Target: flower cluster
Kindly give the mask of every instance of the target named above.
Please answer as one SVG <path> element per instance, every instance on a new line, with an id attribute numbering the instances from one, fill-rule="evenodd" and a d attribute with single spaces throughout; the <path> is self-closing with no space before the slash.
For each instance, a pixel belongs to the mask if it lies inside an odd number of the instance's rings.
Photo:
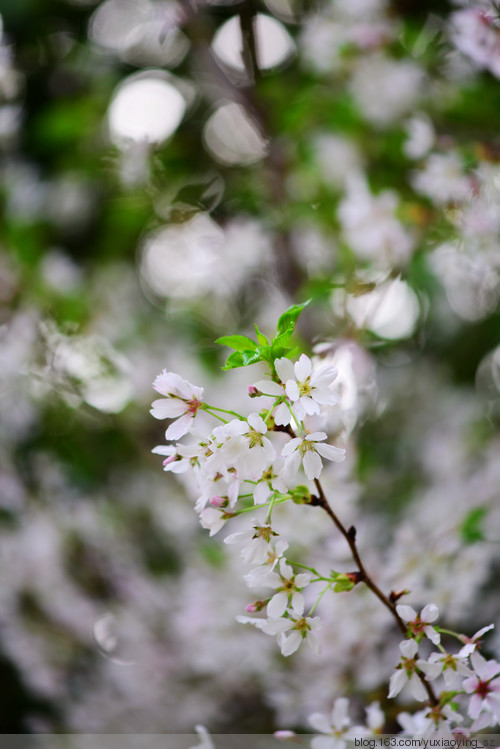
<path id="1" fill-rule="evenodd" d="M 338 395 L 331 387 L 337 376 L 337 370 L 330 366 L 313 367 L 311 360 L 304 354 L 295 363 L 283 356 L 273 361 L 273 378 L 259 381 L 249 387 L 250 397 L 273 399 L 261 412 L 252 412 L 246 416 L 210 405 L 203 400 L 203 389 L 194 386 L 176 374 L 164 371 L 154 382 L 154 388 L 165 397 L 155 401 L 151 413 L 155 418 L 175 418 L 166 431 L 166 439 L 174 439 L 191 431 L 196 414 L 201 410 L 215 417 L 220 423 L 194 444 L 159 445 L 152 451 L 165 456 L 164 470 L 176 473 L 192 471 L 196 479 L 198 494 L 195 505 L 202 526 L 214 535 L 231 519 L 255 509 L 267 508 L 267 518 L 255 519 L 250 528 L 230 534 L 224 539 L 227 544 L 240 544 L 242 559 L 254 567 L 245 577 L 249 587 L 275 591 L 269 596 L 246 607 L 252 613 L 266 609 L 267 619 L 238 616 L 239 622 L 252 624 L 267 634 L 277 636 L 283 655 L 291 655 L 305 639 L 316 653 L 320 648 L 315 633 L 320 625 L 319 618 L 305 614 L 305 601 L 301 591 L 313 582 L 323 582 L 327 589 L 334 584 L 339 585 L 338 575 L 323 577 L 313 570 L 296 574 L 284 556 L 289 543 L 273 528 L 272 508 L 289 500 L 311 503 L 314 489 L 303 485 L 302 471 L 308 481 L 316 481 L 322 473 L 324 460 L 339 462 L 344 460 L 345 450 L 325 442 L 326 432 L 308 432 L 308 418 L 321 416 L 322 410 L 338 403 Z"/>

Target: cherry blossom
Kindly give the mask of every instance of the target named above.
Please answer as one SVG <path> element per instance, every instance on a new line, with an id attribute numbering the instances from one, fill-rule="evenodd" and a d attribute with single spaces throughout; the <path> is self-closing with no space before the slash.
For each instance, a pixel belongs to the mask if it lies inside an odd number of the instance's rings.
<path id="1" fill-rule="evenodd" d="M 470 657 L 471 663 L 474 670 L 474 675 L 464 680 L 463 687 L 466 693 L 472 695 L 469 702 L 468 711 L 469 716 L 473 719 L 477 719 L 482 711 L 489 712 L 500 722 L 500 663 L 494 660 L 487 660 L 477 652 L 475 650 Z"/>
<path id="2" fill-rule="evenodd" d="M 439 614 L 439 609 L 433 604 L 428 604 L 422 610 L 419 615 L 411 606 L 405 605 L 398 605 L 396 608 L 398 614 L 404 622 L 408 623 L 408 631 L 412 637 L 420 638 L 425 634 L 436 646 L 440 641 L 440 634 L 429 624 L 438 618 Z"/>
<path id="3" fill-rule="evenodd" d="M 347 698 L 342 697 L 335 700 L 330 716 L 317 712 L 309 716 L 309 723 L 315 730 L 326 735 L 314 737 L 311 742 L 311 749 L 345 749 L 346 745 L 346 740 L 353 739 L 355 735 L 365 734 L 369 733 L 364 726 L 351 726 L 351 720 L 348 714 L 349 702 Z"/>
<path id="4" fill-rule="evenodd" d="M 391 676 L 388 697 L 393 699 L 408 683 L 414 698 L 419 701 L 424 701 L 427 697 L 426 691 L 417 673 L 417 660 L 415 657 L 418 652 L 418 643 L 414 640 L 407 640 L 400 643 L 399 647 L 402 655 L 401 661 L 397 668 L 396 672 Z"/>
<path id="5" fill-rule="evenodd" d="M 267 612 L 270 617 L 277 618 L 283 615 L 289 604 L 293 612 L 298 615 L 302 615 L 304 608 L 304 600 L 300 591 L 309 584 L 312 579 L 310 573 L 302 573 L 295 575 L 291 566 L 286 563 L 285 559 L 280 559 L 279 574 L 273 572 L 268 575 L 265 582 L 266 586 L 275 588 L 277 591 L 270 600 L 267 607 Z"/>
<path id="6" fill-rule="evenodd" d="M 427 661 L 421 659 L 417 663 L 418 667 L 425 675 L 430 682 L 442 674 L 448 689 L 460 689 L 463 678 L 471 675 L 471 672 L 467 665 L 466 660 L 458 655 L 454 655 L 447 653 L 442 653 L 432 652 Z"/>
<path id="7" fill-rule="evenodd" d="M 460 638 L 465 644 L 463 648 L 459 651 L 458 655 L 462 657 L 467 657 L 478 648 L 480 647 L 482 638 L 486 633 L 494 628 L 494 624 L 490 624 L 480 629 L 473 635 L 469 638 L 464 635 L 463 634 Z"/>
<path id="8" fill-rule="evenodd" d="M 192 429 L 193 421 L 203 402 L 203 388 L 195 386 L 175 373 L 164 370 L 157 376 L 153 383 L 153 388 L 164 397 L 153 402 L 150 412 L 154 418 L 161 419 L 171 418 L 176 419 L 168 427 L 165 434 L 167 440 L 179 439 Z"/>
<path id="9" fill-rule="evenodd" d="M 322 432 L 315 432 L 308 435 L 304 438 L 298 437 L 292 439 L 283 447 L 281 455 L 285 458 L 284 470 L 286 475 L 291 477 L 296 475 L 302 462 L 306 476 L 311 480 L 319 477 L 322 471 L 323 466 L 321 458 L 322 457 L 335 462 L 340 462 L 344 460 L 345 456 L 345 450 L 331 445 L 321 444 L 327 437 L 326 433 Z"/>

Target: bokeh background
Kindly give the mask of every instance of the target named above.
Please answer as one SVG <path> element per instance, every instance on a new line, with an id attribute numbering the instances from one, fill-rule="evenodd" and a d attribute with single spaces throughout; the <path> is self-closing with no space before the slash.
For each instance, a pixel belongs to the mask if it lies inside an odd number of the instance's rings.
<path id="1" fill-rule="evenodd" d="M 471 633 L 498 617 L 500 345 L 500 32 L 494 5 L 412 0 L 267 0 L 263 2 L 140 0 L 1 0 L 0 73 L 0 687 L 0 733 L 153 733 L 190 731 L 201 722 L 215 732 L 263 733 L 284 727 L 304 729 L 309 712 L 328 709 L 335 697 L 351 695 L 355 711 L 375 698 L 386 706 L 386 684 L 397 659 L 397 636 L 383 609 L 360 589 L 322 599 L 321 659 L 306 650 L 284 660 L 272 639 L 234 623 L 253 594 L 244 586 L 238 552 L 199 527 L 188 480 L 163 473 L 152 448 L 163 440 L 164 425 L 149 416 L 153 378 L 165 367 L 206 388 L 211 402 L 250 410 L 245 388 L 262 375 L 251 369 L 220 373 L 226 352 L 212 342 L 220 335 L 251 332 L 255 322 L 268 333 L 289 304 L 313 300 L 300 319 L 297 340 L 303 351 L 337 364 L 340 402 L 326 428 L 348 450 L 348 461 L 325 470 L 325 487 L 344 523 L 356 523 L 361 546 L 375 577 L 387 588 L 411 590 L 410 604 L 438 603 L 443 625 Z M 314 508 L 280 509 L 280 522 L 297 559 L 335 569 L 352 568 L 346 549 Z M 493 634 L 486 647 L 498 657 L 500 642 Z"/>

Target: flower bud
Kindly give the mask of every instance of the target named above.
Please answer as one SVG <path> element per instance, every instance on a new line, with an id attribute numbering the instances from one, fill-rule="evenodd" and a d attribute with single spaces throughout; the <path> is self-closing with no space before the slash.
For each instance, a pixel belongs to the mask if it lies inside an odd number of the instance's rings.
<path id="1" fill-rule="evenodd" d="M 215 507 L 222 507 L 226 505 L 227 504 L 227 500 L 226 500 L 222 497 L 218 495 L 214 495 L 210 500 L 210 504 Z"/>
<path id="2" fill-rule="evenodd" d="M 257 397 L 261 395 L 260 391 L 254 386 L 248 386 L 248 397 L 253 398 Z"/>

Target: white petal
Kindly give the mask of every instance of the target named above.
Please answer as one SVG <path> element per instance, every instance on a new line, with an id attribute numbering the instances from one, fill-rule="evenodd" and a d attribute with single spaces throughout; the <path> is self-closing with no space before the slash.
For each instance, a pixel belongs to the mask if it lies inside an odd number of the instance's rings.
<path id="1" fill-rule="evenodd" d="M 424 631 L 429 640 L 435 645 L 439 644 L 441 639 L 440 634 L 440 633 L 436 631 L 433 627 L 429 626 L 428 626 L 424 628 Z"/>
<path id="2" fill-rule="evenodd" d="M 165 433 L 166 439 L 170 440 L 174 440 L 179 439 L 187 433 L 190 429 L 192 425 L 193 421 L 193 417 L 190 413 L 186 413 L 186 414 L 175 421 L 168 427 Z"/>
<path id="3" fill-rule="evenodd" d="M 302 396 L 300 399 L 300 404 L 307 415 L 319 414 L 320 410 L 319 406 L 311 397 L 307 396 Z"/>
<path id="4" fill-rule="evenodd" d="M 283 638 L 281 645 L 281 651 L 283 656 L 289 656 L 299 648 L 302 640 L 301 632 L 300 634 L 298 631 L 292 631 L 287 637 Z"/>
<path id="5" fill-rule="evenodd" d="M 289 379 L 294 379 L 294 372 L 293 365 L 291 361 L 285 357 L 281 357 L 283 358 L 276 359 L 274 363 L 276 371 L 282 383 L 286 383 Z"/>
<path id="6" fill-rule="evenodd" d="M 289 397 L 291 401 L 296 401 L 300 398 L 300 393 L 299 388 L 295 380 L 288 380 L 286 384 L 286 393 L 288 397 Z"/>
<path id="7" fill-rule="evenodd" d="M 249 414 L 247 420 L 249 424 L 253 429 L 261 434 L 265 434 L 267 431 L 267 426 L 262 418 L 259 414 L 254 412 L 254 413 Z"/>
<path id="8" fill-rule="evenodd" d="M 302 616 L 304 609 L 304 599 L 301 593 L 294 591 L 292 595 L 292 602 L 291 606 L 294 613 L 298 616 Z"/>
<path id="9" fill-rule="evenodd" d="M 334 462 L 342 462 L 345 458 L 346 453 L 345 449 L 339 448 L 335 446 L 319 443 L 318 442 L 315 449 L 318 453 L 325 458 Z"/>
<path id="10" fill-rule="evenodd" d="M 406 622 L 414 621 L 416 619 L 417 615 L 416 611 L 410 606 L 406 605 L 397 605 L 396 609 L 399 616 Z"/>
<path id="11" fill-rule="evenodd" d="M 282 456 L 286 457 L 292 454 L 297 448 L 301 444 L 302 440 L 298 437 L 292 439 L 284 445 L 281 454 Z"/>
<path id="12" fill-rule="evenodd" d="M 313 652 L 317 655 L 319 654 L 321 650 L 318 638 L 313 632 L 309 632 L 306 639 L 309 646 Z"/>
<path id="13" fill-rule="evenodd" d="M 422 610 L 420 616 L 422 621 L 430 623 L 438 619 L 439 615 L 439 611 L 438 607 L 434 604 L 427 604 Z"/>
<path id="14" fill-rule="evenodd" d="M 303 382 L 310 376 L 312 369 L 311 360 L 304 354 L 302 354 L 297 362 L 295 363 L 294 368 L 295 375 L 298 381 Z"/>
<path id="15" fill-rule="evenodd" d="M 349 701 L 347 698 L 338 698 L 335 702 L 334 707 L 332 711 L 332 726 L 338 731 L 344 729 L 350 722 L 348 715 Z"/>
<path id="16" fill-rule="evenodd" d="M 271 599 L 267 605 L 267 613 L 269 617 L 273 618 L 278 619 L 282 616 L 286 609 L 288 601 L 288 597 L 286 593 L 282 591 L 283 592 L 276 593 Z"/>
<path id="17" fill-rule="evenodd" d="M 265 394 L 268 394 L 272 396 L 280 396 L 284 395 L 283 387 L 276 383 L 270 380 L 259 380 L 254 386 L 260 391 Z"/>
<path id="18" fill-rule="evenodd" d="M 255 505 L 259 505 L 263 504 L 268 500 L 272 493 L 267 484 L 267 482 L 261 482 L 256 485 L 253 493 Z"/>
<path id="19" fill-rule="evenodd" d="M 323 466 L 321 459 L 317 452 L 309 451 L 304 455 L 303 462 L 304 470 L 306 475 L 308 479 L 312 480 L 319 477 L 321 473 Z"/>
<path id="20" fill-rule="evenodd" d="M 154 418 L 160 419 L 171 418 L 176 418 L 187 412 L 187 406 L 183 401 L 173 398 L 163 398 L 155 400 L 152 404 L 152 407 L 150 411 Z"/>
<path id="21" fill-rule="evenodd" d="M 415 672 L 410 677 L 409 685 L 410 683 L 410 689 L 414 698 L 419 701 L 425 701 L 427 698 L 427 693 L 425 688 L 422 682 Z"/>
<path id="22" fill-rule="evenodd" d="M 308 721 L 312 728 L 316 731 L 321 733 L 330 734 L 332 727 L 330 722 L 328 718 L 324 714 L 320 713 L 314 713 L 308 717 Z"/>
<path id="23" fill-rule="evenodd" d="M 283 402 L 277 406 L 274 412 L 273 417 L 276 425 L 281 426 L 286 426 L 290 423 L 291 419 L 291 415 L 286 403 Z"/>
<path id="24" fill-rule="evenodd" d="M 413 639 L 402 641 L 399 646 L 400 651 L 404 657 L 412 659 L 417 653 L 418 651 L 418 643 Z"/>
<path id="25" fill-rule="evenodd" d="M 403 688 L 406 684 L 407 680 L 405 672 L 401 668 L 392 675 L 390 679 L 389 690 L 388 698 L 394 698 Z"/>

